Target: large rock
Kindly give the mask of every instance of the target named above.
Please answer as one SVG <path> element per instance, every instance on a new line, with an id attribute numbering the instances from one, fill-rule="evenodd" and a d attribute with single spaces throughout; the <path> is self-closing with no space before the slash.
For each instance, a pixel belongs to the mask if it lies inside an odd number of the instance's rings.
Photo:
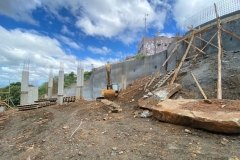
<path id="1" fill-rule="evenodd" d="M 170 84 L 163 87 L 158 88 L 155 90 L 153 92 L 155 99 L 160 100 L 158 101 L 162 101 L 165 100 L 169 98 L 175 93 L 181 89 L 183 87 L 179 84 L 175 83 L 171 84 Z"/>
<path id="2" fill-rule="evenodd" d="M 171 96 L 182 88 L 180 84 L 174 83 L 173 84 L 167 85 L 163 87 L 158 88 L 152 92 L 152 94 L 149 93 L 138 100 L 138 105 L 142 108 L 150 109 L 151 110 L 153 106 L 157 104 L 159 102 L 167 99 L 171 97 Z"/>
<path id="3" fill-rule="evenodd" d="M 101 101 L 107 109 L 108 109 L 112 112 L 114 113 L 119 112 L 123 111 L 122 110 L 122 108 L 120 107 L 121 106 L 113 102 L 106 99 L 102 99 Z"/>
<path id="4" fill-rule="evenodd" d="M 226 105 L 220 105 L 225 103 L 218 103 L 208 104 L 201 100 L 172 100 L 168 99 L 160 103 L 152 108 L 153 116 L 158 120 L 170 123 L 188 126 L 195 128 L 199 128 L 211 131 L 225 133 L 240 133 L 240 101 L 232 101 L 228 100 L 229 103 Z M 211 105 L 213 108 L 215 109 L 211 109 Z M 235 106 L 230 106 L 233 104 Z"/>

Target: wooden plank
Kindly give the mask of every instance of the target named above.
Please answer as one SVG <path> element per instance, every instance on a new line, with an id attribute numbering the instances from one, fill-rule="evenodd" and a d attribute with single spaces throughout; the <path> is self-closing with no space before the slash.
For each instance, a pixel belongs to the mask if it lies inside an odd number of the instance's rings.
<path id="1" fill-rule="evenodd" d="M 221 30 L 227 33 L 240 40 L 240 37 L 222 28 L 221 29 Z"/>
<path id="2" fill-rule="evenodd" d="M 202 49 L 203 51 L 207 46 L 217 34 L 219 32 L 217 31 L 211 38 L 207 43 Z M 217 48 L 218 48 L 218 47 L 217 46 Z"/>
<path id="3" fill-rule="evenodd" d="M 221 41 L 221 31 L 220 20 L 217 9 L 215 2 L 214 5 L 217 20 L 218 34 L 218 76 L 217 91 L 217 99 L 222 99 L 222 82 L 221 77 L 222 79 L 221 74 L 221 58 L 222 54 Z"/>
<path id="4" fill-rule="evenodd" d="M 205 42 L 217 48 L 219 47 L 215 45 L 210 42 L 211 40 L 211 39 L 208 41 L 205 40 L 200 37 L 196 36 L 196 37 Z M 206 44 L 202 50 L 208 45 Z M 214 36 L 212 38 L 216 36 L 215 35 L 218 33 L 216 32 Z"/>
<path id="5" fill-rule="evenodd" d="M 191 74 L 196 83 L 204 98 L 205 99 L 207 99 L 207 97 L 204 92 L 202 88 L 198 82 L 194 74 L 191 72 Z"/>
<path id="6" fill-rule="evenodd" d="M 200 38 L 200 48 L 202 51 L 202 42 Z M 200 33 L 199 37 L 202 38 L 202 34 Z M 200 25 L 199 28 L 200 30 Z"/>
<path id="7" fill-rule="evenodd" d="M 177 69 L 176 70 L 174 75 L 170 83 L 171 85 L 175 80 L 182 65 L 190 49 L 194 36 L 193 34 L 192 36 L 186 51 L 183 57 L 182 58 L 182 59 Z"/>
<path id="8" fill-rule="evenodd" d="M 158 71 L 155 75 L 151 80 L 149 84 L 147 85 L 150 86 L 155 79 L 156 78 L 160 75 L 161 70 L 166 64 L 173 54 L 177 49 L 179 45 L 179 44 L 180 43 L 176 44 L 175 48 L 173 49 L 167 58 Z"/>
<path id="9" fill-rule="evenodd" d="M 197 47 L 195 45 L 191 44 L 191 46 L 192 46 L 202 53 L 205 54 L 207 54 L 205 52 L 201 50 Z M 189 44 L 190 45 L 188 41 L 184 40 L 183 41 Z"/>

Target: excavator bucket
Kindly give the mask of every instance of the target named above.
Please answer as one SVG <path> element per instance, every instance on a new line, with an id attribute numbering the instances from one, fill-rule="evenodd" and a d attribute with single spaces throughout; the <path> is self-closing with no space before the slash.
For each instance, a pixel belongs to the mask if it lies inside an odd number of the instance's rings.
<path id="1" fill-rule="evenodd" d="M 105 99 L 110 99 L 115 98 L 115 90 L 111 89 L 107 90 L 104 90 L 104 91 L 103 95 Z"/>

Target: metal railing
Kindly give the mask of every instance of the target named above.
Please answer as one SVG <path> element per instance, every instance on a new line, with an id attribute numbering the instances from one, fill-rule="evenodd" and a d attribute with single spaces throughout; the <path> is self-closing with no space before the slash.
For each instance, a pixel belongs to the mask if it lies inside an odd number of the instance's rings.
<path id="1" fill-rule="evenodd" d="M 216 15 L 214 5 L 213 3 L 212 5 L 202 10 L 189 18 L 183 22 L 181 26 L 180 26 L 182 30 L 187 30 L 187 26 L 197 27 L 198 26 L 205 23 L 210 21 L 214 19 L 216 19 Z M 223 16 L 236 11 L 240 10 L 240 0 L 222 0 L 216 3 L 216 4 L 218 11 L 219 16 Z"/>

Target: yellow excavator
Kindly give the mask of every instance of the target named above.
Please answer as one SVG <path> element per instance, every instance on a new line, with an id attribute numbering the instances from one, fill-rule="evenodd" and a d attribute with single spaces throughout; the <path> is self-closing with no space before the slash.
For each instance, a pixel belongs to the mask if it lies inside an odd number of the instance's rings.
<path id="1" fill-rule="evenodd" d="M 106 64 L 106 68 L 107 76 L 106 74 L 107 84 L 107 88 L 102 89 L 102 96 L 104 97 L 99 97 L 96 99 L 113 99 L 117 97 L 119 92 L 119 90 L 118 85 L 112 84 L 111 75 L 111 66 L 109 62 Z"/>

